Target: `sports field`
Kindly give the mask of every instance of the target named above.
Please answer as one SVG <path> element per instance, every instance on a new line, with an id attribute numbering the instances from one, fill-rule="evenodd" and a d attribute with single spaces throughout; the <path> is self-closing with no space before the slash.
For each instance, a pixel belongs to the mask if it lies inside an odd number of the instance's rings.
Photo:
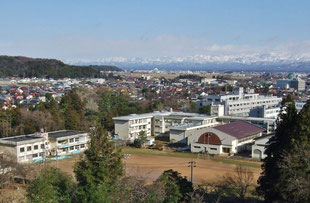
<path id="1" fill-rule="evenodd" d="M 124 148 L 124 153 L 130 153 L 130 157 L 126 161 L 126 171 L 127 175 L 131 175 L 142 176 L 146 177 L 150 181 L 155 180 L 163 171 L 171 169 L 176 170 L 184 176 L 190 177 L 190 170 L 188 162 L 191 161 L 196 161 L 196 166 L 193 170 L 193 178 L 194 182 L 198 184 L 204 181 L 216 181 L 226 174 L 233 173 L 236 166 L 236 164 L 242 163 L 242 165 L 254 165 L 250 167 L 254 174 L 255 180 L 259 177 L 261 170 L 259 167 L 259 163 L 243 162 L 233 161 L 225 159 L 203 159 L 197 158 L 197 155 L 178 153 L 172 153 L 158 152 L 151 150 L 142 150 L 138 149 Z M 69 174 L 73 175 L 73 168 L 76 161 L 77 161 L 80 156 L 76 155 L 71 158 L 58 161 L 58 167 L 63 171 Z M 56 166 L 56 160 L 48 164 L 52 166 Z"/>

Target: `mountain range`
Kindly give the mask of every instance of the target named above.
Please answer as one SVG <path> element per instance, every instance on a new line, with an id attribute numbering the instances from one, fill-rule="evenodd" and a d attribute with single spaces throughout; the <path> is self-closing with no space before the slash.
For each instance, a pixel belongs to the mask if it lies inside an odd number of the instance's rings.
<path id="1" fill-rule="evenodd" d="M 219 56 L 199 55 L 184 57 L 169 57 L 147 58 L 140 58 L 136 57 L 130 58 L 119 57 L 105 58 L 93 60 L 68 60 L 67 62 L 71 64 L 80 65 L 96 64 L 97 65 L 103 64 L 116 66 L 125 69 L 144 69 L 148 70 L 156 68 L 164 70 L 193 70 L 216 71 L 247 71 L 280 72 L 310 72 L 310 55 L 300 55 L 298 56 L 273 54 L 267 53 L 269 54 L 235 55 L 225 55 Z"/>

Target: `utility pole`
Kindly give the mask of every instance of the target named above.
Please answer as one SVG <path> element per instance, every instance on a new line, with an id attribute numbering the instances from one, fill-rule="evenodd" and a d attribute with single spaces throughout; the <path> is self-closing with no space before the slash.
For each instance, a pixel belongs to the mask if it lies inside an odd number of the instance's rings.
<path id="1" fill-rule="evenodd" d="M 187 164 L 191 164 L 187 167 L 190 167 L 191 173 L 191 183 L 193 183 L 193 168 L 196 167 L 196 162 L 195 161 L 191 161 Z"/>

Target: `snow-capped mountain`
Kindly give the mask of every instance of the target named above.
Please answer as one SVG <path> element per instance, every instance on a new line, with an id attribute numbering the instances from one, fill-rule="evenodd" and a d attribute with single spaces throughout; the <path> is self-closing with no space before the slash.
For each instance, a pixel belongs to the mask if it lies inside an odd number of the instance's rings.
<path id="1" fill-rule="evenodd" d="M 248 69 L 253 70 L 257 69 L 260 70 L 269 70 L 270 68 L 279 69 L 295 69 L 299 66 L 299 70 L 305 71 L 310 70 L 310 54 L 303 54 L 298 56 L 294 55 L 270 53 L 265 53 L 261 54 L 233 55 L 221 55 L 217 56 L 205 55 L 198 55 L 182 57 L 164 57 L 144 58 L 134 57 L 130 58 L 120 57 L 100 58 L 92 60 L 87 59 L 69 60 L 65 60 L 66 63 L 77 65 L 113 65 L 126 69 L 152 69 L 156 67 L 163 69 L 172 69 L 176 70 L 179 69 L 202 70 L 222 70 L 239 69 L 244 70 Z"/>

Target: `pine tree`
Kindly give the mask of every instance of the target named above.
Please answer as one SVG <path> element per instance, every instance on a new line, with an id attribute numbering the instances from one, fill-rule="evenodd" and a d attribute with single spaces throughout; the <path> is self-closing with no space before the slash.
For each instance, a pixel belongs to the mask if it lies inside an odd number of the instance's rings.
<path id="1" fill-rule="evenodd" d="M 121 161 L 122 157 L 121 152 L 114 147 L 113 143 L 108 140 L 107 136 L 99 126 L 95 131 L 95 133 L 90 134 L 91 140 L 88 149 L 85 151 L 83 156 L 76 165 L 74 171 L 78 184 L 77 197 L 79 200 L 79 202 L 100 202 L 105 201 L 109 198 L 108 193 L 112 190 L 113 186 L 117 181 L 123 174 L 123 166 Z"/>
<path id="2" fill-rule="evenodd" d="M 172 169 L 163 172 L 163 174 L 158 178 L 154 184 L 163 184 L 163 186 L 166 192 L 166 196 L 164 202 L 170 203 L 175 202 L 181 202 L 185 201 L 189 199 L 189 194 L 193 192 L 193 188 L 192 183 L 187 180 L 186 177 L 182 177 L 177 171 L 173 171 Z"/>
<path id="3" fill-rule="evenodd" d="M 310 173 L 309 148 L 310 144 L 309 140 L 310 130 L 310 102 L 308 101 L 307 103 L 299 114 L 297 114 L 294 101 L 291 97 L 287 97 L 282 103 L 281 113 L 277 123 L 278 125 L 275 136 L 270 139 L 266 152 L 267 156 L 264 161 L 262 174 L 258 181 L 260 185 L 258 189 L 264 196 L 266 202 L 308 202 L 310 199 L 310 186 L 309 188 Z"/>
<path id="4" fill-rule="evenodd" d="M 72 180 L 72 177 L 62 172 L 58 169 L 54 168 L 47 168 L 42 171 L 38 177 L 36 177 L 34 181 L 30 183 L 27 189 L 27 193 L 26 195 L 29 202 L 44 203 L 62 202 L 67 203 L 71 202 L 73 194 L 74 188 L 74 184 Z"/>

